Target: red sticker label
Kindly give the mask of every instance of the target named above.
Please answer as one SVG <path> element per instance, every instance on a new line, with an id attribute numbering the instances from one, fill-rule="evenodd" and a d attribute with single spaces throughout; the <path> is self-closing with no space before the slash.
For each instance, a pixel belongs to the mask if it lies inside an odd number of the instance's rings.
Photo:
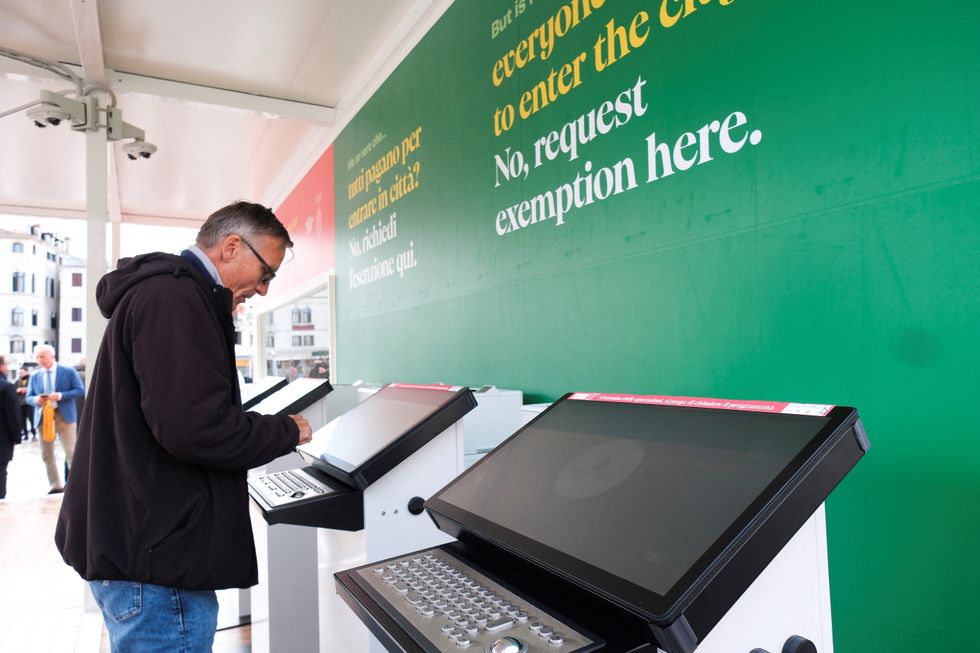
<path id="1" fill-rule="evenodd" d="M 833 409 L 833 405 L 784 402 L 770 402 L 764 401 L 649 395 L 608 394 L 600 393 L 574 393 L 568 398 L 573 400 L 623 403 L 725 410 L 733 410 L 817 416 L 824 417 Z"/>
<path id="2" fill-rule="evenodd" d="M 436 390 L 451 392 L 456 392 L 463 386 L 452 386 L 441 384 L 414 384 L 392 383 L 390 387 L 409 389 Z"/>

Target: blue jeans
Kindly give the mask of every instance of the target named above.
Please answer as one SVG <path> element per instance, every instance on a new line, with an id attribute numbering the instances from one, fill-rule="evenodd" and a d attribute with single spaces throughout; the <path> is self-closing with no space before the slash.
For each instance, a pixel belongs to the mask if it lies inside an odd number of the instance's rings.
<path id="1" fill-rule="evenodd" d="M 125 581 L 90 581 L 89 585 L 103 615 L 109 635 L 112 653 L 207 653 L 211 651 L 217 624 L 218 603 L 215 592 L 177 589 L 144 583 Z"/>

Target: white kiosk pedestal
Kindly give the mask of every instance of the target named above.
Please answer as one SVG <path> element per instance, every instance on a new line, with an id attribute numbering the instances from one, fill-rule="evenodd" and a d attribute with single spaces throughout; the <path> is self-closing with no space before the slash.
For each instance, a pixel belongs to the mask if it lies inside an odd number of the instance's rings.
<path id="1" fill-rule="evenodd" d="M 317 528 L 284 524 L 266 525 L 261 519 L 252 521 L 258 538 L 260 529 L 266 530 L 267 547 L 264 560 L 260 560 L 260 585 L 253 589 L 252 653 L 277 653 L 291 651 L 320 651 L 319 622 L 319 584 L 317 576 Z M 454 424 L 363 491 L 364 542 L 368 559 L 383 559 L 404 551 L 442 544 L 453 539 L 437 529 L 425 513 L 411 514 L 408 504 L 413 497 L 429 497 L 463 471 L 463 433 L 458 424 Z M 265 578 L 261 577 L 263 566 L 267 570 Z"/>
<path id="2" fill-rule="evenodd" d="M 697 653 L 730 653 L 737 651 L 746 653 L 758 649 L 773 653 L 780 653 L 787 639 L 793 636 L 802 636 L 812 641 L 819 653 L 833 653 L 833 643 L 826 533 L 825 508 L 822 504 L 719 622 L 697 648 Z"/>

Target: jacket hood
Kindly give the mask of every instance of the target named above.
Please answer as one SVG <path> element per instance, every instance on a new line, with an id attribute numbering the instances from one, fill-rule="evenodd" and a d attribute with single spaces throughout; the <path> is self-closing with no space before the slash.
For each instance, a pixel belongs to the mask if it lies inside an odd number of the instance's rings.
<path id="1" fill-rule="evenodd" d="M 176 277 L 197 275 L 190 264 L 180 256 L 158 252 L 120 259 L 117 269 L 103 276 L 97 285 L 96 294 L 97 304 L 103 316 L 109 319 L 120 301 L 133 286 L 148 278 L 160 275 L 170 274 Z"/>

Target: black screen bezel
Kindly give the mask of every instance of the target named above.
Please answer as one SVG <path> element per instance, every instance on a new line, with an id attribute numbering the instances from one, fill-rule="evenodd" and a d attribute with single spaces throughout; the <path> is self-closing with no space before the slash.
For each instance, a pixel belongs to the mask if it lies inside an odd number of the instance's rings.
<path id="1" fill-rule="evenodd" d="M 798 482 L 799 478 L 811 469 L 823 452 L 836 441 L 857 418 L 854 408 L 835 406 L 825 417 L 826 423 L 735 520 L 707 549 L 665 594 L 659 594 L 482 518 L 440 498 L 444 491 L 458 483 L 493 454 L 489 454 L 443 488 L 426 502 L 426 508 L 441 529 L 457 536 L 474 536 L 509 551 L 598 594 L 652 621 L 659 622 L 673 621 L 690 603 L 700 590 L 722 567 Z M 569 398 L 569 392 L 498 446 L 499 450 Z M 676 410 L 706 410 L 710 409 L 669 406 L 654 406 L 659 409 Z"/>
<path id="2" fill-rule="evenodd" d="M 242 402 L 243 409 L 247 412 L 270 396 L 288 385 L 288 379 L 281 377 L 274 377 L 278 380 L 268 388 L 259 392 L 249 399 Z"/>

